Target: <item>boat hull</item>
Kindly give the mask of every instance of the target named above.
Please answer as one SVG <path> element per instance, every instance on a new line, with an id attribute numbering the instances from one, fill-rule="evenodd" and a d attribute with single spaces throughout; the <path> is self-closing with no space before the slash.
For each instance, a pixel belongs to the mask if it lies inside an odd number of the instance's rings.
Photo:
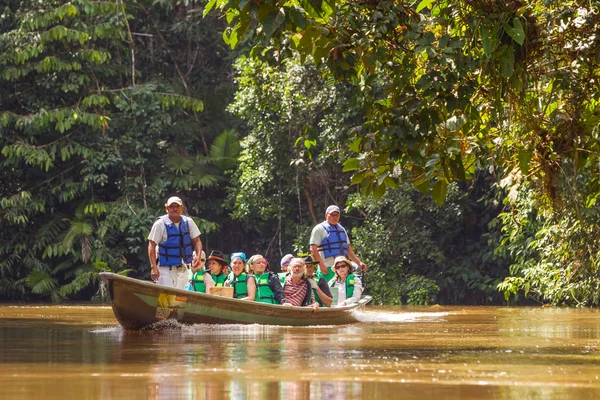
<path id="1" fill-rule="evenodd" d="M 297 326 L 350 324 L 358 321 L 355 313 L 371 300 L 371 296 L 365 296 L 359 303 L 343 307 L 321 308 L 316 312 L 310 307 L 288 307 L 235 299 L 166 287 L 154 283 L 121 276 L 112 273 L 104 272 L 99 274 L 103 281 L 107 283 L 114 313 L 121 326 L 128 330 L 138 330 L 154 326 L 161 321 L 172 319 L 184 324 L 255 324 Z"/>

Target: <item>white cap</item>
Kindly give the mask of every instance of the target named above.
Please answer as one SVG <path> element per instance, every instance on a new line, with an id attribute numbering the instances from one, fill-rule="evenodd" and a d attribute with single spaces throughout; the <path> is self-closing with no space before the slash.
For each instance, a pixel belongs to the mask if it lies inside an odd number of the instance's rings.
<path id="1" fill-rule="evenodd" d="M 326 210 L 326 214 L 330 214 L 334 212 L 336 212 L 340 213 L 340 208 L 338 206 L 334 205 L 330 205 Z"/>
<path id="2" fill-rule="evenodd" d="M 175 196 L 168 198 L 166 205 L 168 206 L 174 203 L 176 203 L 182 206 L 183 205 L 182 201 L 179 197 Z"/>

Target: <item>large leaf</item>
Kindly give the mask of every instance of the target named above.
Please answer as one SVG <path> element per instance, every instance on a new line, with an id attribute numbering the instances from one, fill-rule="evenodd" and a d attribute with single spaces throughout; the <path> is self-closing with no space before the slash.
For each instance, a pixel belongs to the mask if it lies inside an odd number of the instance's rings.
<path id="1" fill-rule="evenodd" d="M 354 158 L 350 158 L 344 162 L 342 172 L 347 172 L 356 170 L 360 167 L 360 163 L 358 159 Z"/>
<path id="2" fill-rule="evenodd" d="M 444 179 L 440 179 L 434 184 L 432 192 L 433 201 L 434 200 L 438 206 L 442 206 L 445 201 L 447 192 L 447 183 Z"/>
<path id="3" fill-rule="evenodd" d="M 514 53 L 514 46 L 510 46 L 499 56 L 500 70 L 501 74 L 506 78 L 510 78 L 513 75 L 515 58 Z"/>
<path id="4" fill-rule="evenodd" d="M 518 18 L 513 18 L 513 26 L 511 26 L 505 21 L 503 24 L 504 29 L 511 38 L 520 45 L 524 44 L 525 37 L 525 33 L 522 24 Z"/>
<path id="5" fill-rule="evenodd" d="M 521 172 L 526 176 L 529 172 L 529 167 L 530 161 L 532 157 L 532 150 L 524 149 L 519 149 L 518 153 L 519 165 Z"/>
<path id="6" fill-rule="evenodd" d="M 211 161 L 222 171 L 230 170 L 235 165 L 237 157 L 240 151 L 240 144 L 235 131 L 233 130 L 226 130 L 219 135 L 211 144 L 210 153 Z"/>
<path id="7" fill-rule="evenodd" d="M 275 10 L 270 13 L 266 18 L 263 25 L 264 29 L 264 33 L 267 38 L 270 38 L 273 34 L 282 24 L 285 20 L 285 10 L 282 6 L 281 8 Z"/>
<path id="8" fill-rule="evenodd" d="M 482 26 L 480 30 L 480 34 L 483 46 L 484 53 L 485 55 L 488 59 L 492 57 L 494 48 L 494 41 L 489 28 L 486 26 Z"/>
<path id="9" fill-rule="evenodd" d="M 29 288 L 31 288 L 32 292 L 36 294 L 47 295 L 53 292 L 57 285 L 57 280 L 49 275 L 47 272 L 41 271 L 33 271 L 26 277 L 26 282 Z"/>

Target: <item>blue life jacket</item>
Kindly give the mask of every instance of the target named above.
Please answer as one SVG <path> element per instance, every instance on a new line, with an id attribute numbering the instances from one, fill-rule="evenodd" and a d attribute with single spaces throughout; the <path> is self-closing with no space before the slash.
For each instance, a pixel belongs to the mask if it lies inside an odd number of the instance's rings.
<path id="1" fill-rule="evenodd" d="M 156 219 L 162 219 L 165 225 L 167 234 L 167 240 L 164 242 L 159 244 L 159 266 L 177 266 L 182 264 L 182 258 L 186 264 L 193 261 L 193 254 L 192 241 L 190 235 L 189 223 L 181 216 L 179 227 L 169 219 L 168 215 L 165 215 Z"/>
<path id="2" fill-rule="evenodd" d="M 347 235 L 343 227 L 339 224 L 331 225 L 325 221 L 320 224 L 322 225 L 328 233 L 328 234 L 323 240 L 318 249 L 323 252 L 325 258 L 334 257 L 341 255 L 348 256 L 348 252 Z"/>

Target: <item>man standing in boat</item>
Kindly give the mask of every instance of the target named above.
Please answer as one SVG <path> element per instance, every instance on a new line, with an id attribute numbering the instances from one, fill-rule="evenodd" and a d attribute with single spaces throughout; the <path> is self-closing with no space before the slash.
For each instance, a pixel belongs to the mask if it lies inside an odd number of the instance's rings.
<path id="1" fill-rule="evenodd" d="M 191 218 L 181 215 L 184 209 L 182 200 L 175 196 L 169 198 L 165 206 L 167 214 L 157 218 L 148 237 L 148 254 L 151 266 L 151 279 L 161 285 L 184 289 L 188 281 L 188 270 L 190 266 L 195 266 L 200 260 L 200 256 L 193 257 L 193 251 L 198 255 L 202 255 L 202 243 L 200 239 L 200 232 L 196 224 Z"/>
<path id="2" fill-rule="evenodd" d="M 340 217 L 340 210 L 338 206 L 334 205 L 330 205 L 326 210 L 325 217 L 325 221 L 315 226 L 312 231 L 310 239 L 310 248 L 311 254 L 315 262 L 319 265 L 320 273 L 327 282 L 336 276 L 332 268 L 336 257 L 342 255 L 357 263 L 364 272 L 368 268 L 356 255 L 351 247 L 349 237 L 344 227 L 339 223 Z"/>

